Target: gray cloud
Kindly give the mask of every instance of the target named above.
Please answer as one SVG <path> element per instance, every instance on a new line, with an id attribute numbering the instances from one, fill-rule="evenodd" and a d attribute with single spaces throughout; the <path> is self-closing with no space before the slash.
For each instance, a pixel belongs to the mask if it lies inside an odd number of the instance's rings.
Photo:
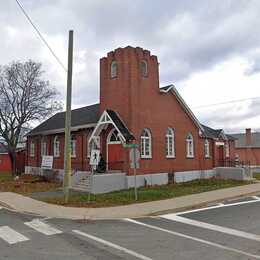
<path id="1" fill-rule="evenodd" d="M 238 55 L 252 60 L 252 66 L 248 71 L 248 75 L 259 71 L 259 60 L 254 60 L 252 55 L 260 44 L 260 36 L 258 32 L 260 25 L 260 19 L 259 15 L 260 1 L 256 0 L 228 0 L 224 1 L 210 0 L 156 1 L 136 0 L 129 2 L 117 0 L 104 1 L 98 0 L 39 0 L 20 0 L 34 21 L 50 41 L 57 42 L 53 45 L 55 51 L 59 53 L 62 61 L 66 64 L 67 33 L 69 29 L 75 29 L 75 58 L 73 100 L 74 106 L 78 106 L 96 102 L 99 95 L 99 58 L 105 55 L 110 50 L 128 45 L 139 46 L 149 49 L 159 57 L 161 77 L 161 82 L 172 82 L 177 83 L 183 81 L 194 73 L 208 69 L 230 57 Z M 0 13 L 0 33 L 4 36 L 0 43 L 1 64 L 7 63 L 14 59 L 24 60 L 30 58 L 42 61 L 48 78 L 59 89 L 64 99 L 66 78 L 63 74 L 62 70 L 45 48 L 19 10 L 14 1 L 4 1 L 1 6 Z M 222 125 L 235 120 L 242 120 L 247 116 L 254 116 L 254 109 L 248 109 L 248 113 L 229 114 L 218 112 L 218 117 L 213 118 L 203 114 L 203 120 L 216 125 Z"/>

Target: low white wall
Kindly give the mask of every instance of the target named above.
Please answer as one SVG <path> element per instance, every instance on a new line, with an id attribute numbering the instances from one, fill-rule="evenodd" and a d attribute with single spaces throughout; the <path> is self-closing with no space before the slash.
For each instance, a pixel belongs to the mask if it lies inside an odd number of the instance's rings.
<path id="1" fill-rule="evenodd" d="M 160 173 L 156 174 L 152 174 L 138 175 L 136 177 L 137 187 L 142 187 L 146 185 L 163 185 L 168 184 L 168 173 Z M 133 176 L 126 176 L 126 188 L 130 188 L 134 187 L 135 179 L 135 177 Z"/>
<path id="2" fill-rule="evenodd" d="M 217 166 L 216 171 L 217 176 L 221 178 L 221 179 L 225 179 L 242 180 L 248 180 L 252 178 L 252 173 L 250 168 L 232 167 L 218 167 Z"/>
<path id="3" fill-rule="evenodd" d="M 105 193 L 118 190 L 126 189 L 126 173 L 114 173 L 110 174 L 97 174 L 93 175 L 93 181 L 92 186 L 91 193 L 96 194 L 101 193 Z"/>
<path id="4" fill-rule="evenodd" d="M 193 180 L 200 179 L 204 179 L 211 178 L 215 176 L 216 176 L 216 171 L 213 169 L 209 169 L 211 170 L 197 170 L 191 171 L 175 172 L 174 175 L 174 182 L 178 183 L 191 181 Z"/>

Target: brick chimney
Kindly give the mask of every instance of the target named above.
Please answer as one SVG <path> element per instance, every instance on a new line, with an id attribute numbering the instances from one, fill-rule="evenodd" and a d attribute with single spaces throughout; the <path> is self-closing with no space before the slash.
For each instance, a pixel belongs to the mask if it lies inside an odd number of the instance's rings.
<path id="1" fill-rule="evenodd" d="M 246 128 L 246 146 L 251 146 L 252 144 L 252 139 L 251 128 Z"/>

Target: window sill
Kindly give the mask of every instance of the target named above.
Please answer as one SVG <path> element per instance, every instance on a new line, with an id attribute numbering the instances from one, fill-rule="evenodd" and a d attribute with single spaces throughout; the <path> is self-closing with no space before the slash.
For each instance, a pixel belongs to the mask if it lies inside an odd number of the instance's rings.
<path id="1" fill-rule="evenodd" d="M 141 159 L 152 159 L 152 156 L 141 156 Z"/>
<path id="2" fill-rule="evenodd" d="M 186 159 L 194 159 L 196 157 L 192 156 L 186 156 Z"/>
<path id="3" fill-rule="evenodd" d="M 173 156 L 166 156 L 166 159 L 175 159 L 177 157 Z"/>
<path id="4" fill-rule="evenodd" d="M 205 156 L 205 159 L 211 159 L 211 156 Z"/>

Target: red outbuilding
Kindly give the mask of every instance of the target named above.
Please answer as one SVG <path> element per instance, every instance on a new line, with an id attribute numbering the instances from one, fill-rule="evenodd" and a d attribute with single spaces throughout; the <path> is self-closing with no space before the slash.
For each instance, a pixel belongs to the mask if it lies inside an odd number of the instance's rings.
<path id="1" fill-rule="evenodd" d="M 2 173 L 11 172 L 12 169 L 11 162 L 6 146 L 4 144 L 0 143 L 0 174 Z"/>

